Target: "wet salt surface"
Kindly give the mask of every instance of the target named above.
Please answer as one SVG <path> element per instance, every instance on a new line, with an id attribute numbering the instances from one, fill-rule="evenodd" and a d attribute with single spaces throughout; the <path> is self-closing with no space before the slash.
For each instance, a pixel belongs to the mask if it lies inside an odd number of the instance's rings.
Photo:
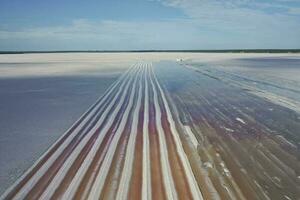
<path id="1" fill-rule="evenodd" d="M 62 76 L 58 77 L 12 78 L 0 79 L 0 195 L 8 187 L 28 168 L 46 151 L 48 147 L 72 125 L 105 91 L 112 83 L 116 80 L 117 76 Z"/>
<path id="2" fill-rule="evenodd" d="M 77 76 L 53 78 L 6 79 L 0 82 L 0 171 L 1 189 L 8 186 L 27 168 L 70 126 L 101 94 L 103 83 L 101 78 Z M 162 62 L 157 66 L 157 71 L 165 88 L 169 91 L 179 110 L 181 102 L 176 100 L 177 94 L 186 105 L 186 110 L 180 113 L 180 119 L 186 126 L 190 123 L 188 113 L 196 121 L 201 122 L 203 116 L 220 132 L 227 135 L 231 134 L 238 138 L 250 137 L 256 139 L 262 128 L 261 124 L 272 129 L 276 135 L 280 133 L 291 142 L 300 141 L 298 133 L 300 129 L 300 117 L 287 108 L 276 105 L 249 93 L 242 88 L 232 86 L 221 81 L 220 78 L 232 78 L 237 81 L 244 82 L 250 82 L 240 77 L 229 77 L 224 73 L 218 74 L 209 66 L 209 73 L 202 74 L 178 65 L 174 62 Z M 274 86 L 261 84 L 264 90 Z M 237 122 L 237 118 L 242 119 L 246 124 Z M 227 69 L 236 69 L 233 64 Z M 258 69 L 254 75 L 258 74 L 263 69 Z M 254 117 L 254 121 L 245 116 Z M 106 77 L 104 82 L 110 82 Z M 281 92 L 286 90 L 278 88 Z M 221 111 L 225 116 L 219 115 Z M 244 74 L 250 74 L 250 70 Z M 254 83 L 261 85 L 258 81 Z M 236 67 L 241 69 L 241 65 Z M 240 111 L 244 114 L 242 117 Z"/>
<path id="3" fill-rule="evenodd" d="M 300 100 L 296 94 L 292 94 L 295 89 L 295 83 L 288 83 L 280 86 L 277 79 L 268 78 L 265 74 L 264 79 L 258 77 L 260 71 L 258 66 L 252 78 L 245 70 L 242 76 L 241 72 L 244 66 L 232 67 L 228 66 L 224 67 L 210 63 L 200 64 L 192 63 L 187 65 L 183 62 L 160 62 L 155 69 L 162 84 L 171 100 L 176 106 L 180 120 L 183 125 L 192 127 L 199 139 L 198 152 L 203 163 L 203 167 L 207 172 L 214 171 L 219 172 L 216 180 L 211 179 L 215 185 L 220 184 L 221 188 L 229 192 L 234 191 L 234 187 L 223 182 L 223 178 L 228 178 L 234 180 L 241 191 L 247 194 L 246 198 L 253 199 L 260 199 L 256 194 L 267 194 L 266 199 L 298 199 L 300 190 L 297 178 L 299 174 L 300 120 L 300 113 L 287 107 L 284 103 L 280 104 L 255 94 L 252 90 L 264 89 L 268 93 L 285 96 L 289 101 L 292 96 L 295 101 Z M 257 86 L 245 89 L 251 82 L 248 78 L 257 79 Z M 244 181 L 249 181 L 250 190 L 242 188 Z M 276 72 L 275 68 L 269 67 L 270 71 Z M 260 192 L 258 188 L 264 188 L 264 191 Z M 286 77 L 279 76 L 280 81 Z"/>
<path id="4" fill-rule="evenodd" d="M 288 56 L 290 57 L 257 58 L 230 59 L 222 62 L 196 63 L 188 63 L 192 66 L 197 68 L 203 72 L 212 76 L 217 77 L 221 80 L 226 82 L 230 82 L 233 84 L 238 85 L 255 93 L 260 93 L 260 95 L 276 101 L 280 104 L 291 105 L 288 107 L 299 111 L 300 103 L 300 56 Z"/>
<path id="5" fill-rule="evenodd" d="M 294 57 L 288 57 L 280 58 L 282 57 L 268 58 L 248 58 L 234 59 L 223 62 L 216 62 L 215 64 L 222 66 L 227 70 L 232 71 L 243 73 L 247 73 L 248 76 L 257 76 L 261 78 L 265 77 L 265 78 L 269 77 L 275 79 L 281 79 L 300 82 L 300 56 Z"/>
<path id="6" fill-rule="evenodd" d="M 186 112 L 188 111 L 195 121 L 201 121 L 204 113 L 206 120 L 212 122 L 217 127 L 224 127 L 235 132 L 236 129 L 246 125 L 249 129 L 247 132 L 244 127 L 240 134 L 244 131 L 246 135 L 250 136 L 251 134 L 256 135 L 259 131 L 252 132 L 252 127 L 258 130 L 262 127 L 255 127 L 260 123 L 273 130 L 275 134 L 281 134 L 290 141 L 295 144 L 300 144 L 300 137 L 298 133 L 300 129 L 300 123 L 299 119 L 300 114 L 288 108 L 269 101 L 262 97 L 255 95 L 242 87 L 246 81 L 242 78 L 229 75 L 222 69 L 210 64 L 198 65 L 194 68 L 187 68 L 183 63 L 165 62 L 160 62 L 155 69 L 166 89 L 170 94 L 180 114 L 179 117 L 182 122 L 188 124 L 191 119 L 187 118 Z M 255 87 L 260 87 L 271 93 L 284 95 L 288 98 L 290 95 L 294 99 L 300 101 L 299 95 L 289 89 L 291 85 L 286 85 L 286 88 L 273 88 L 277 81 L 273 79 L 266 82 L 272 86 L 266 86 L 259 84 Z M 247 119 L 240 117 L 242 112 L 255 120 L 256 124 L 249 124 Z M 181 100 L 187 105 L 187 110 L 180 110 L 182 109 Z M 232 126 L 222 125 L 221 120 L 223 120 Z M 223 111 L 224 116 L 216 115 Z M 241 83 L 241 85 L 233 84 L 231 83 Z M 201 69 L 196 72 L 195 69 Z"/>

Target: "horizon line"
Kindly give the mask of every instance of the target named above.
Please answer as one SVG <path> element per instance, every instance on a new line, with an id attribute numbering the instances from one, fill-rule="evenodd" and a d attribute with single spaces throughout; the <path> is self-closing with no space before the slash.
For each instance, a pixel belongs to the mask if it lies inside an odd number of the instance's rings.
<path id="1" fill-rule="evenodd" d="M 8 50 L 0 51 L 0 54 L 16 54 L 37 53 L 144 53 L 159 52 L 163 53 L 164 52 L 168 53 L 168 52 L 172 53 L 173 52 L 178 53 L 182 52 L 183 53 L 300 53 L 300 49 L 285 49 L 278 48 L 274 49 L 217 49 L 211 50 L 207 49 L 191 50 L 186 49 L 186 50 L 179 49 L 173 50 L 168 49 L 162 50 L 147 49 L 143 50 L 27 50 L 19 50 L 21 51 L 15 50 Z"/>

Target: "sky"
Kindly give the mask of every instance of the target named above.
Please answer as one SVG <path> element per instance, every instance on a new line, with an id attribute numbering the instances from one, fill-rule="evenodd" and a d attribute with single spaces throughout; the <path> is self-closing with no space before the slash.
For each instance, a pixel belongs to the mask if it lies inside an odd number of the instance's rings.
<path id="1" fill-rule="evenodd" d="M 0 0 L 0 51 L 79 50 L 175 50 L 218 49 L 271 49 L 300 48 L 300 0 L 83 0 Z"/>

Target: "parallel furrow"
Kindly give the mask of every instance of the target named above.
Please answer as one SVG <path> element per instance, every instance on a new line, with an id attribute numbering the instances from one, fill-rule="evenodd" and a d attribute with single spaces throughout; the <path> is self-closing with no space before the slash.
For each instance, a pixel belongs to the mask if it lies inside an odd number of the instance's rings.
<path id="1" fill-rule="evenodd" d="M 172 200 L 183 199 L 195 199 L 203 200 L 203 198 L 191 166 L 180 137 L 176 120 L 173 116 L 165 94 L 153 70 L 152 63 L 137 63 L 118 79 L 94 105 L 66 132 L 50 148 L 0 199 L 41 199 L 45 200 L 64 199 L 115 199 L 119 200 L 132 199 L 141 199 L 145 200 L 158 199 L 168 199 Z"/>
<path id="2" fill-rule="evenodd" d="M 155 81 L 158 87 L 161 98 L 162 97 L 164 105 L 163 105 L 165 109 L 167 114 L 167 118 L 170 125 L 171 131 L 175 140 L 177 152 L 180 158 L 184 168 L 189 185 L 191 191 L 194 199 L 203 199 L 203 198 L 194 175 L 188 159 L 184 151 L 179 135 L 176 128 L 175 123 L 173 118 L 164 93 L 155 75 L 154 77 Z M 152 73 L 154 74 L 153 70 Z"/>
<path id="3" fill-rule="evenodd" d="M 5 193 L 2 197 L 4 199 L 22 199 L 26 197 L 32 190 L 45 174 L 48 176 L 46 173 L 64 152 L 66 155 L 66 150 L 72 150 L 68 148 L 74 141 L 78 135 L 82 134 L 87 125 L 91 122 L 91 118 L 95 117 L 97 111 L 105 105 L 109 99 L 115 93 L 116 89 L 118 92 L 122 91 L 123 85 L 129 74 L 133 69 L 130 69 L 127 73 L 120 78 L 113 86 L 111 86 L 104 96 L 99 99 L 67 132 L 52 145 L 49 149 L 20 179 L 17 183 L 12 186 L 12 189 Z"/>
<path id="4" fill-rule="evenodd" d="M 111 163 L 110 168 L 105 181 L 105 184 L 102 190 L 101 194 L 100 199 L 115 199 L 116 197 L 116 192 L 118 189 L 119 183 L 122 175 L 123 167 L 125 162 L 125 158 L 126 150 L 130 135 L 132 126 L 133 116 L 134 113 L 132 108 L 129 114 L 125 126 L 124 130 L 123 130 L 121 135 Z M 133 99 L 133 105 L 136 105 L 138 96 L 138 92 L 135 92 Z M 132 87 L 133 91 L 134 87 Z M 126 109 L 124 109 L 123 114 L 125 110 Z M 112 139 L 113 141 L 113 136 Z"/>
<path id="5" fill-rule="evenodd" d="M 116 198 L 118 200 L 127 199 L 130 180 L 132 173 L 132 169 L 134 157 L 135 145 L 137 134 L 138 129 L 139 111 L 141 104 L 141 100 L 142 88 L 141 86 L 142 82 L 142 78 L 141 76 L 139 83 L 139 89 L 137 103 L 134 112 L 132 123 L 132 127 L 127 146 L 125 157 L 125 162 L 123 167 L 123 171 L 119 185 Z"/>
<path id="6" fill-rule="evenodd" d="M 69 199 L 73 198 L 76 193 L 77 190 L 89 168 L 89 167 L 94 160 L 97 152 L 98 152 L 99 148 L 102 143 L 104 138 L 112 127 L 117 126 L 118 124 L 116 120 L 118 117 L 117 115 L 121 113 L 121 108 L 123 105 L 133 80 L 131 80 L 131 81 L 127 83 L 126 87 L 123 92 L 121 99 L 119 100 L 115 109 L 111 111 L 111 113 L 107 123 L 105 125 L 100 131 L 98 138 L 95 140 L 94 144 L 86 157 L 81 165 L 65 193 L 64 192 L 63 199 L 69 198 L 67 199 Z"/>
<path id="7" fill-rule="evenodd" d="M 151 81 L 151 85 L 152 89 L 154 92 L 154 96 L 155 116 L 156 128 L 157 128 L 159 140 L 159 144 L 161 160 L 161 165 L 163 176 L 163 178 L 165 189 L 166 194 L 168 199 L 174 199 L 174 200 L 178 199 L 178 195 L 175 186 L 174 180 L 172 176 L 171 167 L 169 162 L 167 145 L 164 131 L 162 127 L 161 120 L 161 112 L 160 107 L 158 101 L 158 95 L 156 90 L 152 79 L 150 79 Z"/>
<path id="8" fill-rule="evenodd" d="M 134 106 L 133 104 L 133 100 L 134 94 L 136 91 L 137 80 L 138 76 L 136 76 L 133 84 L 134 90 L 131 92 L 130 97 L 130 102 L 124 113 L 122 118 L 122 122 L 113 139 L 111 143 L 106 156 L 105 157 L 99 172 L 97 176 L 94 184 L 88 197 L 88 199 L 92 200 L 93 199 L 97 199 L 100 197 L 108 172 L 110 168 L 111 163 L 120 138 L 125 126 L 129 113 Z"/>
<path id="9" fill-rule="evenodd" d="M 100 126 L 106 121 L 105 119 L 112 114 L 111 112 L 116 110 L 114 107 L 118 101 L 118 97 L 123 91 L 122 97 L 120 98 L 124 98 L 125 94 L 122 89 L 121 89 L 107 107 L 96 124 L 88 133 L 84 135 L 72 150 L 70 155 L 63 156 L 63 160 L 57 160 L 58 163 L 54 163 L 51 167 L 37 184 L 29 193 L 25 198 L 33 199 L 37 198 L 48 199 L 51 197 L 70 168 L 73 163 L 89 140 L 93 141 L 92 136 L 96 137 L 98 134 Z M 44 192 L 44 188 L 46 188 L 45 190 Z M 106 122 L 109 123 L 110 121 Z"/>
<path id="10" fill-rule="evenodd" d="M 154 92 L 152 88 L 151 81 L 149 75 L 149 70 L 148 68 L 147 75 L 147 81 L 149 89 L 148 91 L 149 95 L 149 121 L 147 129 L 148 129 L 149 137 L 150 161 L 151 160 L 150 164 L 151 178 L 151 185 L 152 191 L 151 195 L 153 199 L 165 199 L 167 198 L 164 185 L 162 168 L 160 167 L 162 166 L 161 161 L 160 148 L 158 132 L 156 126 L 156 112 L 154 104 Z"/>
<path id="11" fill-rule="evenodd" d="M 150 157 L 150 149 L 148 125 L 149 123 L 149 99 L 148 84 L 147 73 L 145 73 L 145 93 L 144 112 L 143 131 L 143 165 L 142 188 L 142 199 L 147 200 L 148 200 L 152 199 L 151 180 L 151 172 L 150 168 L 151 164 Z M 146 70 L 148 73 L 148 68 Z"/>
<path id="12" fill-rule="evenodd" d="M 89 142 L 94 142 L 89 140 L 91 140 L 93 135 L 97 134 L 97 130 L 103 122 L 107 114 L 109 114 L 110 108 L 115 104 L 110 104 L 110 106 L 108 106 L 106 112 L 101 117 L 97 124 L 93 128 L 81 141 L 78 146 L 74 149 L 72 153 L 64 163 L 62 167 L 59 170 L 59 171 L 48 186 L 47 187 L 47 188 L 43 193 L 40 198 L 43 199 L 50 199 L 54 193 L 55 191 L 59 186 L 74 162 L 76 160 L 80 153 L 88 143 Z M 113 121 L 120 107 L 116 107 L 110 115 L 110 119 L 103 129 L 101 130 L 97 139 L 97 141 L 102 139 L 104 134 L 102 133 L 107 131 L 113 123 Z M 124 91 L 120 101 L 122 102 L 125 98 L 126 93 L 125 92 Z M 80 168 L 86 167 L 86 165 L 82 164 Z M 117 98 L 117 96 L 114 97 L 116 98 L 112 101 L 115 102 Z M 125 89 L 125 91 L 128 89 L 128 84 Z M 75 176 L 76 179 L 72 179 L 76 181 L 77 181 L 77 177 Z"/>

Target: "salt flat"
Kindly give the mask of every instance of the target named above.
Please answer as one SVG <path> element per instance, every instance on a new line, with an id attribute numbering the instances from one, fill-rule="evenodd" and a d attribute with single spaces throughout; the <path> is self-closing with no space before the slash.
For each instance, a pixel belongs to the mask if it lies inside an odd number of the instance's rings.
<path id="1" fill-rule="evenodd" d="M 300 129 L 299 98 L 300 54 L 220 53 L 52 53 L 50 54 L 22 54 L 0 55 L 0 120 L 1 163 L 0 171 L 2 192 L 15 182 L 2 198 L 7 199 L 89 198 L 148 199 L 189 199 L 269 199 L 296 198 L 299 194 L 299 149 L 300 139 L 298 133 Z M 71 126 L 94 102 L 96 102 L 81 119 Z"/>
<path id="2" fill-rule="evenodd" d="M 205 62 L 211 62 L 234 59 L 247 58 L 267 58 L 286 57 L 299 59 L 299 54 L 282 54 L 248 53 L 47 53 L 37 54 L 33 53 L 31 54 L 4 54 L 0 55 L 0 77 L 13 77 L 36 76 L 82 75 L 85 74 L 91 75 L 107 73 L 113 73 L 117 71 L 121 71 L 129 67 L 134 63 L 140 60 L 149 61 L 153 62 L 163 60 L 172 60 L 181 59 Z"/>

